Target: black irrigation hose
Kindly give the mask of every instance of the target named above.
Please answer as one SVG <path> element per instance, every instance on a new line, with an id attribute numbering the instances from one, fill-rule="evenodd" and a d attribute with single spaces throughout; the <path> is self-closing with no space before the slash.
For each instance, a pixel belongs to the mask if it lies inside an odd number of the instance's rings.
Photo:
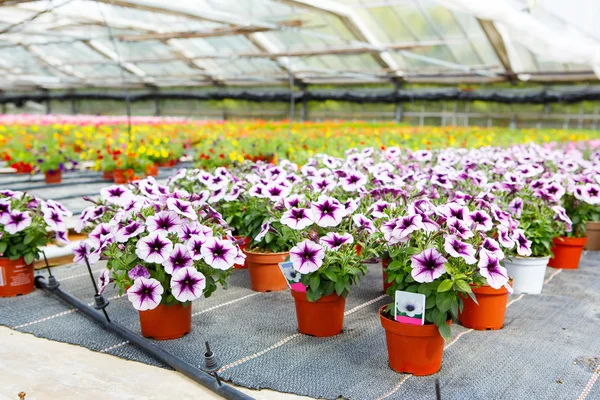
<path id="1" fill-rule="evenodd" d="M 37 287 L 43 289 L 47 292 L 54 295 L 72 306 L 108 331 L 116 334 L 125 340 L 139 348 L 159 361 L 167 365 L 215 393 L 227 399 L 234 400 L 253 400 L 254 398 L 245 394 L 231 386 L 226 384 L 220 386 L 214 377 L 209 374 L 164 350 L 158 346 L 150 342 L 115 321 L 108 322 L 103 315 L 78 299 L 58 288 L 50 288 L 48 284 L 43 276 L 37 276 L 35 282 Z"/>

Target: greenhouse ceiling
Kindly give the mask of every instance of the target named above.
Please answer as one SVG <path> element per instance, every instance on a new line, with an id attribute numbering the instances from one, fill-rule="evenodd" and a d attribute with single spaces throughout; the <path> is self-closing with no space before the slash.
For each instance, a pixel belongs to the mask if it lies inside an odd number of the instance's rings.
<path id="1" fill-rule="evenodd" d="M 0 0 L 0 89 L 71 89 L 103 87 L 177 87 L 188 86 L 357 84 L 374 83 L 418 83 L 559 82 L 595 81 L 599 70 L 600 28 L 594 22 L 600 18 L 600 11 L 593 0 L 436 0 L 96 0 L 13 1 Z"/>

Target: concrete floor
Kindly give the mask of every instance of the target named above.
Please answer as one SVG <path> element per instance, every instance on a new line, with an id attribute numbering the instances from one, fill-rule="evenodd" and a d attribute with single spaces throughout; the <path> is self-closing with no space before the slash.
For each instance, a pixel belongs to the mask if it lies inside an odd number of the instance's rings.
<path id="1" fill-rule="evenodd" d="M 106 354 L 91 351 L 82 347 L 47 340 L 0 326 L 0 400 L 18 400 L 20 391 L 26 393 L 25 400 L 105 400 L 109 399 L 122 400 L 140 400 L 193 399 L 211 400 L 222 398 L 177 372 L 122 359 Z M 256 391 L 243 388 L 238 389 L 259 400 L 300 400 L 309 398 L 266 390 Z"/>

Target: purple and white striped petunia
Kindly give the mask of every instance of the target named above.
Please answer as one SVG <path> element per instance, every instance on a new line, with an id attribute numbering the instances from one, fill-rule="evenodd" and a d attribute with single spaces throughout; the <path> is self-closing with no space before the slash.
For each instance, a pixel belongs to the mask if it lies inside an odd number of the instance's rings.
<path id="1" fill-rule="evenodd" d="M 69 241 L 68 236 L 66 229 L 65 231 L 56 231 L 55 234 L 55 239 L 57 242 L 57 243 L 65 245 L 70 243 L 70 239 Z"/>
<path id="2" fill-rule="evenodd" d="M 399 241 L 403 241 L 410 237 L 410 234 L 418 230 L 424 230 L 424 226 L 422 223 L 422 217 L 418 213 L 417 214 L 405 216 L 399 219 L 395 227 L 392 232 L 392 237 Z"/>
<path id="3" fill-rule="evenodd" d="M 9 234 L 14 234 L 23 230 L 30 226 L 32 222 L 32 218 L 28 212 L 21 212 L 17 210 L 13 210 L 8 214 L 4 214 L 0 220 L 4 227 L 5 232 Z"/>
<path id="4" fill-rule="evenodd" d="M 173 211 L 181 216 L 185 217 L 191 220 L 197 220 L 197 215 L 190 202 L 183 200 L 175 198 L 168 198 L 167 201 L 167 206 L 169 210 Z"/>
<path id="5" fill-rule="evenodd" d="M 297 230 L 301 230 L 313 224 L 312 214 L 310 209 L 296 208 L 292 208 L 283 214 L 280 220 L 281 223 L 293 229 Z"/>
<path id="6" fill-rule="evenodd" d="M 201 251 L 204 244 L 210 236 L 206 235 L 203 233 L 199 233 L 190 237 L 186 244 L 186 246 L 191 256 L 192 260 L 202 260 L 202 255 Z"/>
<path id="7" fill-rule="evenodd" d="M 141 259 L 149 263 L 163 263 L 170 255 L 173 249 L 173 244 L 165 235 L 158 232 L 154 232 L 139 240 L 136 245 L 136 255 Z"/>
<path id="8" fill-rule="evenodd" d="M 292 261 L 294 269 L 302 274 L 307 274 L 318 270 L 323 263 L 323 261 L 325 254 L 324 248 L 318 244 L 310 240 L 304 240 L 292 248 L 289 253 L 290 255 L 290 261 Z"/>
<path id="9" fill-rule="evenodd" d="M 500 264 L 500 260 L 486 252 L 481 252 L 479 261 L 478 265 L 479 271 L 482 276 L 486 278 L 488 285 L 495 289 L 499 289 L 507 284 L 509 280 L 507 270 Z"/>
<path id="10" fill-rule="evenodd" d="M 146 278 L 150 278 L 150 273 L 147 268 L 140 264 L 137 264 L 134 268 L 129 271 L 128 272 L 128 277 L 133 280 L 134 280 L 140 277 Z"/>
<path id="11" fill-rule="evenodd" d="M 108 223 L 101 223 L 94 228 L 88 235 L 88 238 L 92 246 L 96 248 L 99 248 L 102 242 L 113 237 L 113 232 L 114 226 Z"/>
<path id="12" fill-rule="evenodd" d="M 375 228 L 373 222 L 368 218 L 362 214 L 354 214 L 352 217 L 353 222 L 356 228 L 360 231 L 364 231 L 368 233 L 373 233 L 375 232 Z"/>
<path id="13" fill-rule="evenodd" d="M 379 200 L 372 205 L 370 209 L 371 211 L 371 215 L 375 218 L 381 218 L 385 216 L 386 215 L 385 211 L 389 208 L 393 208 L 393 204 L 387 202 L 382 200 Z"/>
<path id="14" fill-rule="evenodd" d="M 320 196 L 317 202 L 314 202 L 311 207 L 313 221 L 320 227 L 333 227 L 339 225 L 347 213 L 344 206 L 336 199 L 325 196 Z"/>
<path id="15" fill-rule="evenodd" d="M 569 232 L 572 230 L 572 222 L 568 215 L 567 216 L 566 211 L 563 207 L 559 206 L 552 206 L 551 208 L 556 214 L 555 218 L 563 222 L 566 226 L 566 231 Z"/>
<path id="16" fill-rule="evenodd" d="M 341 234 L 330 232 L 320 239 L 321 245 L 331 250 L 338 250 L 342 245 L 354 243 L 354 239 L 352 235 L 348 233 Z"/>
<path id="17" fill-rule="evenodd" d="M 10 214 L 11 210 L 11 202 L 7 199 L 0 199 L 0 219 L 5 215 Z"/>
<path id="18" fill-rule="evenodd" d="M 236 247 L 232 245 L 230 241 L 218 239 L 218 238 L 211 237 L 205 242 L 201 249 L 201 253 L 204 260 L 207 264 L 214 268 L 222 270 L 230 269 L 234 264 L 238 252 Z"/>
<path id="19" fill-rule="evenodd" d="M 166 273 L 170 274 L 174 274 L 177 270 L 193 266 L 192 256 L 185 245 L 181 244 L 175 244 L 172 251 L 167 258 L 162 264 Z"/>
<path id="20" fill-rule="evenodd" d="M 91 266 L 92 265 L 98 262 L 100 257 L 100 254 L 96 252 L 92 252 L 92 248 L 88 240 L 82 240 L 78 245 L 74 247 L 72 251 L 74 255 L 73 262 L 80 264 L 85 265 L 85 256 L 88 260 Z"/>
<path id="21" fill-rule="evenodd" d="M 411 275 L 415 281 L 421 283 L 432 282 L 446 272 L 445 265 L 447 261 L 440 252 L 432 248 L 427 248 L 419 254 L 411 257 L 411 262 L 412 270 Z"/>
<path id="22" fill-rule="evenodd" d="M 510 213 L 516 218 L 520 218 L 520 217 L 522 213 L 524 204 L 523 199 L 516 197 L 509 203 L 507 208 Z"/>
<path id="23" fill-rule="evenodd" d="M 98 280 L 98 294 L 102 294 L 110 282 L 110 271 L 106 269 L 103 269 L 100 274 Z"/>
<path id="24" fill-rule="evenodd" d="M 449 217 L 446 222 L 449 232 L 456 235 L 464 240 L 471 238 L 475 235 L 474 234 L 463 220 L 458 219 L 454 217 Z"/>
<path id="25" fill-rule="evenodd" d="M 115 231 L 114 235 L 116 243 L 124 243 L 128 241 L 132 237 L 138 236 L 140 234 L 145 231 L 144 226 L 138 222 L 134 221 L 127 225 L 120 227 Z"/>
<path id="26" fill-rule="evenodd" d="M 474 264 L 478 261 L 475 257 L 476 251 L 472 245 L 458 240 L 457 236 L 451 235 L 445 236 L 444 245 L 444 249 L 450 256 L 458 258 L 462 258 L 466 263 L 470 265 Z"/>
<path id="27" fill-rule="evenodd" d="M 266 197 L 275 202 L 283 199 L 288 196 L 290 192 L 290 188 L 280 183 L 270 182 L 264 189 L 264 193 Z"/>
<path id="28" fill-rule="evenodd" d="M 485 253 L 491 257 L 496 258 L 501 261 L 505 256 L 499 244 L 495 239 L 487 237 L 489 238 L 485 238 L 480 248 L 480 254 Z"/>
<path id="29" fill-rule="evenodd" d="M 511 237 L 515 243 L 517 247 L 517 252 L 520 256 L 527 257 L 532 254 L 531 246 L 532 242 L 526 237 L 523 230 L 517 229 Z"/>
<path id="30" fill-rule="evenodd" d="M 181 302 L 193 301 L 201 297 L 206 286 L 206 281 L 205 276 L 194 268 L 190 267 L 186 267 L 178 270 L 172 275 L 170 283 L 171 292 L 176 299 Z"/>
<path id="31" fill-rule="evenodd" d="M 108 187 L 101 189 L 101 195 L 102 199 L 109 203 L 120 205 L 124 205 L 130 201 L 133 195 L 126 187 L 118 185 L 113 185 Z"/>
<path id="32" fill-rule="evenodd" d="M 254 241 L 259 242 L 265 237 L 270 230 L 271 228 L 270 222 L 268 220 L 261 225 L 261 230 L 258 235 L 254 238 Z"/>
<path id="33" fill-rule="evenodd" d="M 46 223 L 52 230 L 57 231 L 65 231 L 66 229 L 64 218 L 61 213 L 55 210 L 48 209 L 47 211 L 43 212 L 43 218 Z"/>
<path id="34" fill-rule="evenodd" d="M 476 211 L 469 213 L 467 217 L 466 216 L 466 221 L 474 230 L 486 232 L 492 229 L 493 227 L 492 219 L 487 212 L 480 210 L 476 210 Z"/>
<path id="35" fill-rule="evenodd" d="M 469 214 L 469 210 L 466 206 L 455 203 L 448 203 L 441 206 L 437 209 L 438 213 L 447 218 L 451 218 L 452 217 L 462 221 L 466 220 Z"/>
<path id="36" fill-rule="evenodd" d="M 367 182 L 367 177 L 363 174 L 357 171 L 348 172 L 346 177 L 342 179 L 342 188 L 346 191 L 350 192 L 354 192 L 361 188 L 363 188 Z"/>
<path id="37" fill-rule="evenodd" d="M 134 284 L 127 290 L 128 299 L 136 310 L 140 311 L 151 310 L 157 307 L 160 303 L 162 299 L 162 294 L 164 293 L 164 289 L 158 280 L 151 278 L 138 277 L 134 280 Z"/>
<path id="38" fill-rule="evenodd" d="M 511 239 L 509 228 L 503 225 L 498 225 L 497 229 L 498 231 L 498 241 L 502 246 L 506 248 L 511 249 L 514 247 L 515 243 L 512 238 Z"/>
<path id="39" fill-rule="evenodd" d="M 300 208 L 302 203 L 305 201 L 305 195 L 301 194 L 302 195 L 293 194 L 284 199 L 284 205 L 287 210 L 289 210 L 293 208 Z"/>
<path id="40" fill-rule="evenodd" d="M 153 233 L 161 233 L 165 235 L 174 232 L 178 234 L 181 233 L 181 229 L 182 221 L 178 214 L 172 211 L 161 211 L 153 216 L 149 217 L 146 221 L 148 232 Z"/>

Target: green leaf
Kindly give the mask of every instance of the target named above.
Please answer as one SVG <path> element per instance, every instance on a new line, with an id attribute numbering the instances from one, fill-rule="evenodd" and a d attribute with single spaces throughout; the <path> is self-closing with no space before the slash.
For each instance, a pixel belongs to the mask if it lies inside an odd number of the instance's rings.
<path id="1" fill-rule="evenodd" d="M 333 282 L 337 282 L 338 281 L 338 277 L 336 273 L 333 271 L 329 269 L 325 269 L 323 272 L 323 273 L 329 280 Z"/>
<path id="2" fill-rule="evenodd" d="M 345 287 L 345 285 L 342 281 L 338 281 L 336 282 L 335 283 L 335 291 L 338 296 L 341 296 L 344 291 Z"/>
<path id="3" fill-rule="evenodd" d="M 440 335 L 445 339 L 443 340 L 448 341 L 451 337 L 451 329 L 449 325 L 444 322 L 443 324 L 439 325 L 438 326 L 437 324 Z"/>
<path id="4" fill-rule="evenodd" d="M 466 293 L 472 293 L 472 290 L 469 284 L 466 282 L 462 280 L 458 280 L 454 282 L 457 287 L 462 291 Z"/>
<path id="5" fill-rule="evenodd" d="M 442 292 L 446 292 L 452 288 L 453 286 L 453 281 L 449 279 L 446 279 L 439 285 L 437 291 L 441 293 Z"/>
<path id="6" fill-rule="evenodd" d="M 320 283 L 320 279 L 318 274 L 315 274 L 310 277 L 309 285 L 311 289 L 311 290 L 316 291 L 318 288 Z"/>
<path id="7" fill-rule="evenodd" d="M 6 242 L 0 242 L 0 254 L 3 254 L 6 250 L 8 246 L 8 243 Z"/>
<path id="8" fill-rule="evenodd" d="M 35 238 L 35 234 L 29 233 L 25 235 L 23 242 L 26 245 L 30 244 Z"/>
<path id="9" fill-rule="evenodd" d="M 444 293 L 440 294 L 436 297 L 436 305 L 440 312 L 445 313 L 449 310 L 452 304 L 453 298 L 452 294 Z"/>
<path id="10" fill-rule="evenodd" d="M 26 253 L 24 256 L 24 260 L 26 264 L 29 264 L 33 262 L 35 258 L 35 257 L 34 253 Z"/>

